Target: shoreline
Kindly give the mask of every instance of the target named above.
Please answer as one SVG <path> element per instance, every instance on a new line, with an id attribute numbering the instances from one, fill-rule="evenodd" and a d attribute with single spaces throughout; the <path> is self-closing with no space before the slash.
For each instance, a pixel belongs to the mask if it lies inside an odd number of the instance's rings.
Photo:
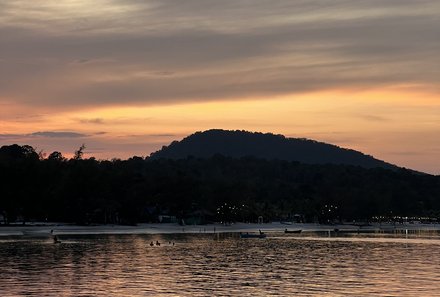
<path id="1" fill-rule="evenodd" d="M 163 224 L 159 223 L 151 224 L 139 224 L 136 226 L 114 225 L 104 225 L 84 226 L 54 223 L 50 224 L 18 225 L 0 226 L 0 236 L 27 236 L 32 237 L 45 236 L 49 236 L 52 229 L 54 234 L 59 235 L 92 235 L 107 234 L 111 235 L 136 234 L 195 234 L 234 233 L 247 232 L 252 233 L 256 233 L 260 230 L 266 233 L 283 233 L 285 229 L 292 230 L 300 230 L 303 232 L 362 232 L 369 233 L 398 231 L 396 232 L 413 231 L 440 231 L 440 224 L 383 224 L 375 223 L 368 226 L 360 226 L 346 224 L 326 225 L 306 223 L 296 223 L 288 224 L 277 222 L 263 224 L 237 223 L 229 225 L 218 224 L 198 225 L 189 225 L 181 226 L 177 224 Z"/>

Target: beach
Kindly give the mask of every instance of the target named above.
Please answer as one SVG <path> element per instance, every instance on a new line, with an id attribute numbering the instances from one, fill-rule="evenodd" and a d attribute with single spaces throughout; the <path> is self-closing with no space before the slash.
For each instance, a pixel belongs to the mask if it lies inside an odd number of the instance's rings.
<path id="1" fill-rule="evenodd" d="M 300 230 L 303 232 L 323 232 L 327 231 L 334 232 L 335 230 L 341 232 L 378 232 L 414 230 L 435 231 L 440 231 L 440 224 L 404 224 L 374 223 L 367 226 L 359 226 L 347 224 L 341 224 L 329 225 L 306 223 L 290 223 L 275 222 L 271 223 L 259 224 L 241 223 L 227 224 L 187 225 L 182 226 L 177 224 L 139 224 L 135 226 L 117 225 L 96 225 L 84 226 L 56 223 L 37 223 L 26 225 L 12 225 L 0 227 L 0 236 L 46 236 L 50 235 L 53 229 L 53 234 L 60 235 L 82 235 L 105 234 L 176 234 L 217 233 L 231 233 L 248 232 L 250 233 L 262 231 L 266 233 L 284 232 L 285 229 L 292 230 Z"/>

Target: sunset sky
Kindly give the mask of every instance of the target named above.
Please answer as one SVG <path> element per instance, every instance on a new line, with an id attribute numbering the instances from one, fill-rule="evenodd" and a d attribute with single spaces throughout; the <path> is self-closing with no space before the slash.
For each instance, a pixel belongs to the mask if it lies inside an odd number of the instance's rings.
<path id="1" fill-rule="evenodd" d="M 196 131 L 216 128 L 271 132 L 292 137 L 305 137 L 357 150 L 394 164 L 440 175 L 440 1 L 410 0 L 330 0 L 265 0 L 174 0 L 1 0 L 0 5 L 0 145 L 16 143 L 29 144 L 47 153 L 58 150 L 69 156 L 84 142 L 86 146 L 86 157 L 109 158 L 126 158 L 134 155 L 145 156 L 174 140 L 178 140 Z"/>

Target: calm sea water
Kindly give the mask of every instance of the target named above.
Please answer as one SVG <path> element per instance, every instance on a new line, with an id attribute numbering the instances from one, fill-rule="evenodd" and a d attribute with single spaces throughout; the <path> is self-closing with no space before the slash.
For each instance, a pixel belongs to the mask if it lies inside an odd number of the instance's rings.
<path id="1" fill-rule="evenodd" d="M 300 236 L 271 235 L 266 239 L 241 239 L 232 234 L 216 235 L 201 234 L 197 235 L 121 235 L 61 237 L 62 244 L 53 244 L 50 238 L 32 239 L 0 239 L 0 296 L 7 296 L 440 296 L 440 237 L 436 234 L 411 235 L 409 239 L 404 235 L 376 235 L 335 238 L 326 235 Z M 159 240 L 162 246 L 150 247 L 149 242 Z M 174 246 L 168 242 L 175 242 Z"/>

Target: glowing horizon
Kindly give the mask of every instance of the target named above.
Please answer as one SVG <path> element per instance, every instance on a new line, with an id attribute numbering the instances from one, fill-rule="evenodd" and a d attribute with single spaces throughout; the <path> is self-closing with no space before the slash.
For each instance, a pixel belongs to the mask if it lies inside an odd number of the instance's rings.
<path id="1" fill-rule="evenodd" d="M 306 1 L 258 1 L 251 6 L 245 1 L 229 1 L 215 2 L 196 0 L 182 2 L 164 1 L 99 0 L 95 1 L 59 1 L 45 0 L 30 3 L 18 0 L 8 0 L 0 2 L 0 144 L 29 144 L 48 153 L 57 150 L 69 157 L 83 142 L 87 146 L 86 155 L 104 159 L 125 158 L 135 155 L 146 156 L 161 147 L 195 132 L 216 128 L 265 132 L 312 139 L 354 149 L 393 164 L 440 175 L 440 60 L 438 56 L 440 25 L 440 3 L 428 0 L 417 2 L 391 0 L 385 3 L 373 0 L 359 2 L 344 0 L 329 3 L 316 0 Z"/>

